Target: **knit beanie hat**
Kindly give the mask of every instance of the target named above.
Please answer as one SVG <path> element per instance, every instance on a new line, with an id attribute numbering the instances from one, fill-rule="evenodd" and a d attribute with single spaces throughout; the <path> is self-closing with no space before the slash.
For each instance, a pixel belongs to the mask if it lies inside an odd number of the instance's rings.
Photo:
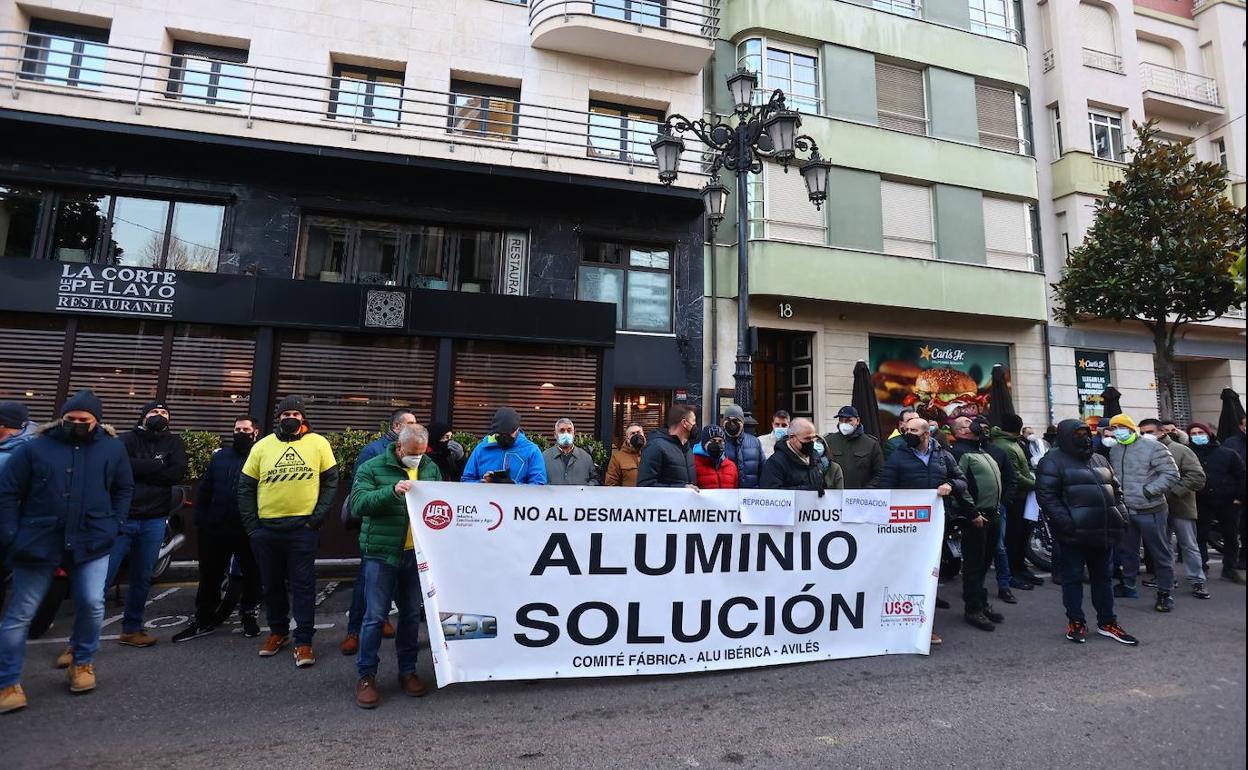
<path id="1" fill-rule="evenodd" d="M 62 417 L 67 413 L 73 411 L 85 411 L 92 415 L 98 422 L 102 422 L 102 401 L 89 389 L 81 389 L 64 403 L 58 415 Z"/>
<path id="2" fill-rule="evenodd" d="M 1125 427 L 1133 431 L 1137 431 L 1138 429 L 1137 425 L 1133 419 L 1125 413 L 1116 415 L 1110 419 L 1110 427 Z"/>

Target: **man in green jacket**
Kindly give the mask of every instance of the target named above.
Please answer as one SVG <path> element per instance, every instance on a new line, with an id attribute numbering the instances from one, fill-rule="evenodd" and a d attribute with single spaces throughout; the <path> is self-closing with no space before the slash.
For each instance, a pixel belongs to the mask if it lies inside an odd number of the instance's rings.
<path id="1" fill-rule="evenodd" d="M 362 520 L 359 540 L 362 556 L 362 572 L 366 586 L 366 611 L 360 635 L 357 663 L 356 703 L 362 708 L 375 708 L 380 701 L 376 678 L 383 627 L 393 600 L 397 600 L 399 613 L 395 640 L 401 689 L 409 696 L 420 697 L 428 692 L 416 672 L 421 605 L 421 585 L 405 495 L 416 482 L 442 480 L 440 471 L 427 452 L 429 437 L 427 430 L 419 425 L 408 425 L 400 431 L 397 441 L 357 470 L 351 493 L 351 513 Z"/>
<path id="2" fill-rule="evenodd" d="M 843 471 L 844 489 L 865 489 L 873 487 L 883 468 L 884 455 L 876 438 L 865 433 L 857 409 L 851 405 L 842 406 L 837 415 L 837 430 L 826 435 L 824 439 L 831 461 L 839 465 Z"/>
<path id="3" fill-rule="evenodd" d="M 1015 473 L 1017 484 L 1015 493 L 1010 500 L 1003 501 L 1006 508 L 1005 544 L 1011 578 L 1010 587 L 1014 589 L 1031 590 L 1037 585 L 1043 585 L 1044 581 L 1032 572 L 1025 561 L 1026 547 L 1032 532 L 1033 522 L 1026 520 L 1024 516 L 1028 495 L 1035 489 L 1035 477 L 1022 438 L 1023 420 L 1019 415 L 1008 414 L 1003 416 L 1001 426 L 993 428 L 990 435 L 993 443 L 1004 451 Z"/>

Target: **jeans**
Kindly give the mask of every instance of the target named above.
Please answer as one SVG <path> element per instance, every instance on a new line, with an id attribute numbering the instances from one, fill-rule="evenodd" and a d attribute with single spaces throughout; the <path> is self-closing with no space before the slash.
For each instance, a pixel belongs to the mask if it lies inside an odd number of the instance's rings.
<path id="1" fill-rule="evenodd" d="M 414 551 L 403 551 L 399 567 L 393 567 L 381 560 L 365 557 L 362 561 L 367 597 L 367 607 L 361 632 L 357 662 L 358 677 L 377 674 L 383 625 L 389 613 L 392 601 L 397 601 L 399 611 L 395 642 L 399 675 L 415 673 L 419 646 L 418 638 L 421 615 L 421 590 L 418 564 Z"/>
<path id="2" fill-rule="evenodd" d="M 240 613 L 245 614 L 254 614 L 261 601 L 262 592 L 259 568 L 247 537 L 241 526 L 233 527 L 198 527 L 198 547 L 199 581 L 196 596 L 196 624 L 202 626 L 214 626 L 225 619 L 216 615 L 221 605 L 221 588 L 230 564 L 231 557 L 236 557 L 241 575 Z"/>
<path id="3" fill-rule="evenodd" d="M 1007 522 L 1002 510 L 998 512 L 997 520 L 999 524 L 997 541 L 994 558 L 994 569 L 999 590 L 1009 589 L 1012 576 L 1012 566 L 1009 561 L 1007 549 Z"/>
<path id="4" fill-rule="evenodd" d="M 1188 581 L 1192 583 L 1206 583 L 1206 577 L 1202 567 L 1201 556 L 1197 542 L 1197 520 L 1173 518 L 1169 522 L 1170 529 L 1174 530 L 1178 543 L 1179 553 Z"/>
<path id="5" fill-rule="evenodd" d="M 1131 588 L 1136 587 L 1140 564 L 1139 545 L 1142 537 L 1145 549 L 1152 555 L 1158 591 L 1172 592 L 1174 585 L 1173 556 L 1168 542 L 1167 509 L 1163 507 L 1147 513 L 1130 512 L 1128 526 L 1119 542 L 1117 550 L 1123 569 L 1123 582 Z"/>
<path id="6" fill-rule="evenodd" d="M 29 567 L 15 566 L 13 570 L 13 589 L 10 603 L 0 625 L 0 688 L 19 683 L 24 660 L 25 650 L 30 625 L 52 581 L 56 566 Z M 71 643 L 74 664 L 90 664 L 99 648 L 100 631 L 104 615 L 104 594 L 109 562 L 109 556 L 102 556 L 94 560 L 69 568 L 72 595 L 75 605 L 75 616 Z"/>
<path id="7" fill-rule="evenodd" d="M 1054 563 L 1060 568 L 1063 602 L 1068 620 L 1087 623 L 1082 607 L 1084 566 L 1087 567 L 1092 602 L 1097 614 L 1097 625 L 1105 625 L 1116 621 L 1113 604 L 1111 555 L 1114 549 L 1090 546 L 1062 544 L 1059 552 L 1061 561 Z"/>
<path id="8" fill-rule="evenodd" d="M 366 589 L 367 581 L 365 575 L 365 561 L 362 557 L 353 590 L 351 604 L 349 609 L 346 633 L 359 635 L 361 630 L 367 605 L 367 598 Z"/>
<path id="9" fill-rule="evenodd" d="M 290 634 L 290 614 L 292 607 L 296 626 L 293 640 L 297 646 L 311 645 L 314 633 L 315 613 L 315 558 L 318 546 L 318 534 L 304 525 L 292 530 L 270 529 L 262 526 L 250 536 L 250 543 L 260 569 L 268 625 L 271 633 L 283 636 Z"/>
<path id="10" fill-rule="evenodd" d="M 142 630 L 144 610 L 150 590 L 153 570 L 166 530 L 166 519 L 160 518 L 139 520 L 129 519 L 122 526 L 109 557 L 107 578 L 104 587 L 113 585 L 123 561 L 128 558 L 128 588 L 125 599 L 122 629 L 124 633 L 134 633 Z"/>
<path id="11" fill-rule="evenodd" d="M 999 517 L 990 512 L 981 512 L 989 521 L 982 527 L 977 527 L 969 523 L 961 529 L 963 558 L 962 570 L 964 607 L 967 614 L 972 614 L 983 610 L 988 604 L 984 581 L 989 563 L 991 562 L 999 540 Z"/>

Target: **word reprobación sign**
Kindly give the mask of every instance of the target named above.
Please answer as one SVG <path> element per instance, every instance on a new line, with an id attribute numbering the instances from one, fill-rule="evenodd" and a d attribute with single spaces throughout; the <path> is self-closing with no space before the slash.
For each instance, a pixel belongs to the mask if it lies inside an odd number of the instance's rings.
<path id="1" fill-rule="evenodd" d="M 944 516 L 934 491 L 891 490 L 892 516 L 868 522 L 844 515 L 841 492 L 795 493 L 792 526 L 742 523 L 739 492 L 613 488 L 536 487 L 420 482 L 406 495 L 417 548 L 438 686 L 467 681 L 679 673 L 886 654 L 928 653 Z"/>

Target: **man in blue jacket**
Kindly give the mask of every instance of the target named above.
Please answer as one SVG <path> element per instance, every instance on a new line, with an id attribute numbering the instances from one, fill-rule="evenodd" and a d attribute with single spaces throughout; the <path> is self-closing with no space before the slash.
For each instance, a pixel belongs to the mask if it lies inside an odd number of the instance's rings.
<path id="1" fill-rule="evenodd" d="M 461 477 L 463 483 L 507 483 L 545 485 L 547 481 L 545 462 L 539 448 L 523 434 L 519 415 L 514 408 L 500 407 L 495 414 L 488 434 L 475 447 L 468 460 Z"/>
<path id="2" fill-rule="evenodd" d="M 34 438 L 36 426 L 29 419 L 28 410 L 23 404 L 12 401 L 2 401 L 0 405 L 0 471 L 5 463 L 21 445 Z M 5 589 L 8 573 L 0 557 L 0 607 L 4 607 Z"/>
<path id="3" fill-rule="evenodd" d="M 227 619 L 217 615 L 221 600 L 221 587 L 232 557 L 237 560 L 241 576 L 240 618 L 244 637 L 257 638 L 260 632 L 257 616 L 262 593 L 259 570 L 240 516 L 238 505 L 238 488 L 241 471 L 259 431 L 256 420 L 248 415 L 234 421 L 231 447 L 216 450 L 211 457 L 198 488 L 194 507 L 198 547 L 199 580 L 196 596 L 196 615 L 190 625 L 172 637 L 174 644 L 207 635 Z"/>
<path id="4" fill-rule="evenodd" d="M 724 409 L 721 426 L 727 434 L 724 456 L 737 466 L 740 489 L 756 489 L 759 485 L 764 460 L 762 447 L 759 438 L 746 432 L 744 424 L 744 412 L 740 406 L 733 404 Z"/>
<path id="5" fill-rule="evenodd" d="M 38 436 L 18 449 L 0 471 L 0 552 L 13 570 L 13 595 L 0 626 L 0 714 L 22 708 L 27 705 L 20 679 L 29 627 L 60 563 L 68 563 L 76 609 L 69 680 L 71 693 L 89 692 L 97 685 L 92 659 L 98 648 L 104 609 L 104 590 L 110 552 L 129 510 L 134 484 L 127 452 L 110 427 L 101 424 L 102 404 L 90 390 L 81 390 L 60 409 L 60 422 L 40 427 Z"/>

